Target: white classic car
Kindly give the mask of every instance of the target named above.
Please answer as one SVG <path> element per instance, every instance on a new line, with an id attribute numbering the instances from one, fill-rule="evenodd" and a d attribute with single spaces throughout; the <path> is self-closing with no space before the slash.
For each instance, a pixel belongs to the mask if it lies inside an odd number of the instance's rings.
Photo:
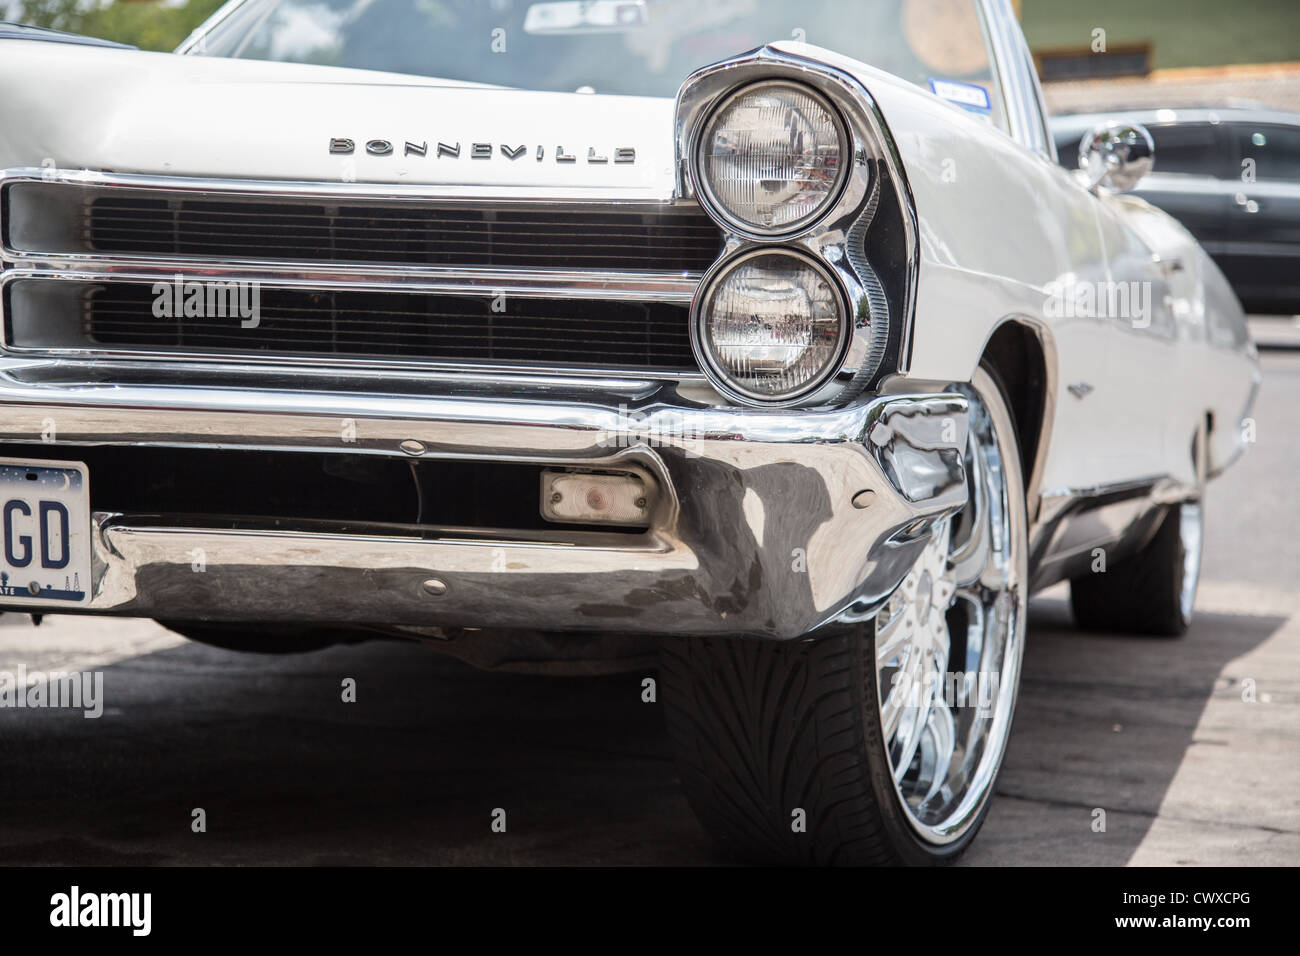
<path id="1" fill-rule="evenodd" d="M 970 843 L 987 811 L 1011 729 L 1031 591 L 1068 579 L 1082 627 L 1171 635 L 1188 627 L 1200 559 L 1203 485 L 1242 451 L 1259 373 L 1239 305 L 1218 269 L 1174 219 L 1124 194 L 1153 163 L 1142 128 L 1104 123 L 1086 142 L 1078 172 L 1058 167 L 1031 58 L 1008 0 L 715 0 L 232 0 L 173 54 L 147 53 L 40 31 L 4 31 L 0 51 L 3 352 L 0 356 L 0 607 L 149 617 L 195 639 L 248 650 L 294 650 L 376 634 L 409 638 L 484 667 L 573 674 L 642 667 L 659 654 L 659 692 L 690 804 L 721 846 L 744 857 L 832 863 L 950 861 Z"/>

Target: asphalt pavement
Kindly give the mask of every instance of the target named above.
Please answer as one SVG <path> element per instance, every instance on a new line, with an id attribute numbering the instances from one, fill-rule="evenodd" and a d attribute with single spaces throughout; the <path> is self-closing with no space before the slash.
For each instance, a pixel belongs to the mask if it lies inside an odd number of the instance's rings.
<path id="1" fill-rule="evenodd" d="M 599 678 L 545 678 L 481 672 L 412 644 L 379 642 L 282 657 L 227 652 L 185 642 L 149 621 L 49 616 L 36 628 L 25 615 L 0 616 L 0 671 L 99 671 L 104 677 L 98 719 L 69 708 L 0 709 L 0 864 L 712 864 L 720 862 L 680 794 L 657 705 L 641 702 L 641 673 Z M 1209 489 L 1203 586 L 1192 631 L 1179 640 L 1090 636 L 1074 630 L 1061 588 L 1034 601 L 1019 708 L 996 803 L 965 864 L 1300 864 L 1300 440 L 1300 351 L 1264 355 L 1265 380 L 1256 410 L 1257 441 L 1247 456 Z M 348 679 L 355 681 L 355 702 L 342 699 Z"/>

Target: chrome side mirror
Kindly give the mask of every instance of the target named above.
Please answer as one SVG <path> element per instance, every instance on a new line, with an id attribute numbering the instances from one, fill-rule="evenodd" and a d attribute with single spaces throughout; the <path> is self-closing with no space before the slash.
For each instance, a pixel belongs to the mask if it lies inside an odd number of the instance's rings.
<path id="1" fill-rule="evenodd" d="M 1131 190 L 1151 171 L 1154 161 L 1154 142 L 1148 130 L 1139 124 L 1111 120 L 1097 126 L 1082 138 L 1079 149 L 1079 167 L 1090 190 L 1102 185 L 1121 191 Z"/>

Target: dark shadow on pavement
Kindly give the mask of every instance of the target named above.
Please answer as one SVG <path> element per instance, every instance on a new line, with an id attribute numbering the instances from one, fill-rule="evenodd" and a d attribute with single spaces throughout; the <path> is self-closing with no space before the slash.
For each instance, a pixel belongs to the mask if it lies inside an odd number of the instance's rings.
<path id="1" fill-rule="evenodd" d="M 1195 732 L 1208 700 L 1216 692 L 1240 692 L 1224 686 L 1221 676 L 1227 663 L 1257 647 L 1285 623 L 1285 618 L 1198 613 L 1188 633 L 1178 639 L 1095 635 L 1076 630 L 1066 602 L 1041 600 L 1032 604 L 1022 683 L 1012 737 L 994 803 L 982 833 L 962 862 L 973 864 L 1077 865 L 1123 865 L 1130 860 L 1152 825 L 1179 766 L 1195 741 Z M 1106 832 L 1093 831 L 1094 810 L 1105 809 Z"/>
<path id="2" fill-rule="evenodd" d="M 104 670 L 105 714 L 91 721 L 75 711 L 0 709 L 0 864 L 711 864 L 720 862 L 679 791 L 658 704 L 642 703 L 642 673 L 599 678 L 546 678 L 481 672 L 412 644 L 374 643 L 288 657 L 239 654 L 193 644 L 121 662 Z M 999 795 L 969 863 L 1123 864 L 1149 829 L 1227 661 L 1256 647 L 1283 622 L 1276 618 L 1202 616 L 1180 641 L 1094 636 L 1074 631 L 1065 604 L 1046 602 L 1032 610 L 1023 689 Z M 1092 833 L 1092 809 L 1107 809 L 1107 833 Z M 344 679 L 356 679 L 357 703 L 342 702 Z M 192 811 L 205 810 L 207 832 L 191 832 Z M 492 833 L 493 811 L 505 810 L 506 833 Z"/>

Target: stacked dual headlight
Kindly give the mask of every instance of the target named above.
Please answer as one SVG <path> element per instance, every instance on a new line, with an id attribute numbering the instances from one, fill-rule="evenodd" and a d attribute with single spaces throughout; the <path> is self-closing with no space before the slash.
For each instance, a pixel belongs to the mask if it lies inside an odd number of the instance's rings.
<path id="1" fill-rule="evenodd" d="M 708 369 L 735 396 L 762 403 L 787 401 L 812 391 L 834 373 L 847 334 L 842 293 L 827 272 L 807 256 L 789 251 L 754 251 L 733 260 L 706 285 L 696 316 L 695 341 Z"/>
<path id="2" fill-rule="evenodd" d="M 784 81 L 764 81 L 740 88 L 721 99 L 705 119 L 695 140 L 692 167 L 701 203 L 732 233 L 762 245 L 723 262 L 707 277 L 697 296 L 692 329 L 697 356 L 723 393 L 750 404 L 790 404 L 812 393 L 835 374 L 851 332 L 845 295 L 829 269 L 814 256 L 800 249 L 770 245 L 777 240 L 792 239 L 814 227 L 833 206 L 843 189 L 852 147 L 843 120 L 829 102 L 811 87 Z"/>

